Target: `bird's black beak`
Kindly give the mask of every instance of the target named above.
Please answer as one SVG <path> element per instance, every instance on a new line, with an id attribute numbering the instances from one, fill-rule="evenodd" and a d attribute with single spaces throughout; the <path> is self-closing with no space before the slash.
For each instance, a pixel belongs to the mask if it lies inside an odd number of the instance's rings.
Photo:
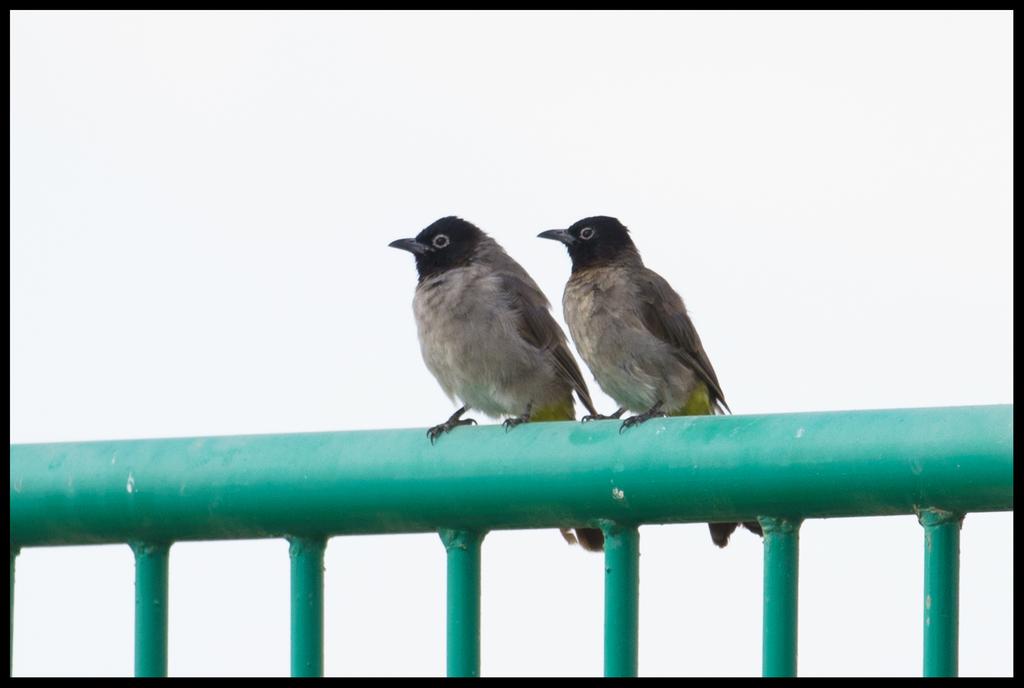
<path id="1" fill-rule="evenodd" d="M 559 241 L 567 245 L 571 245 L 575 242 L 575 238 L 566 230 L 560 229 L 552 229 L 540 233 L 537 237 Z"/>
<path id="2" fill-rule="evenodd" d="M 389 243 L 389 247 L 395 248 L 411 252 L 416 255 L 422 255 L 426 253 L 430 250 L 429 247 L 419 242 L 415 239 L 409 238 L 399 239 Z"/>

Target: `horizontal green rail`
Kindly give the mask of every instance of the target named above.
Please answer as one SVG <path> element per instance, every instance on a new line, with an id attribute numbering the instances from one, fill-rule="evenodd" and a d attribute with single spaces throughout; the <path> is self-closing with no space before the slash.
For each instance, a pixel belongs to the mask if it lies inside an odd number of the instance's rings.
<path id="1" fill-rule="evenodd" d="M 1012 509 L 1012 406 L 1001 406 L 657 419 L 619 435 L 619 422 L 527 424 L 507 433 L 499 426 L 458 429 L 431 446 L 422 429 L 11 445 L 11 535 L 14 546 L 223 539 L 437 531 L 441 527 L 468 531 L 566 526 L 600 526 L 605 519 L 626 524 L 753 520 L 760 516 L 830 517 L 911 514 L 930 506 L 957 513 Z"/>
<path id="2" fill-rule="evenodd" d="M 438 531 L 448 553 L 448 673 L 454 676 L 480 676 L 480 567 L 482 538 L 492 529 L 584 526 L 602 529 L 605 537 L 605 673 L 610 676 L 637 675 L 640 524 L 759 520 L 765 533 L 763 673 L 768 676 L 796 675 L 799 527 L 804 518 L 917 514 L 925 530 L 924 674 L 957 674 L 959 523 L 967 512 L 1012 510 L 1012 405 L 972 407 L 657 419 L 619 435 L 619 422 L 527 424 L 508 434 L 499 426 L 458 429 L 431 446 L 421 429 L 22 445 L 11 445 L 11 620 L 13 633 L 15 559 L 20 547 L 130 542 L 136 554 L 136 675 L 166 675 L 169 547 L 174 541 L 285 537 L 292 543 L 292 673 L 298 677 L 323 674 L 323 553 L 330 535 Z"/>

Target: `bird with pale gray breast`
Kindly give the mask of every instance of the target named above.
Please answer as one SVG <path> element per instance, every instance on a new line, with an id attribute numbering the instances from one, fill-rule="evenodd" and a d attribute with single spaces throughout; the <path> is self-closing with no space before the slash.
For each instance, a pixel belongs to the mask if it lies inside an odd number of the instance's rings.
<path id="1" fill-rule="evenodd" d="M 437 220 L 413 238 L 395 240 L 389 246 L 413 253 L 419 277 L 413 303 L 422 357 L 447 396 L 463 404 L 449 419 L 427 431 L 431 443 L 458 426 L 476 423 L 462 415 L 474 409 L 492 417 L 508 416 L 504 423 L 506 431 L 526 421 L 575 420 L 574 393 L 592 415 L 596 413 L 585 382 L 562 331 L 550 313 L 550 304 L 533 279 L 496 241 L 468 221 L 452 216 Z M 571 545 L 577 541 L 590 552 L 603 550 L 603 535 L 599 528 L 576 528 L 576 536 L 563 528 L 562 534 Z"/>
<path id="2" fill-rule="evenodd" d="M 709 415 L 729 410 L 716 375 L 681 298 L 661 276 L 645 266 L 627 228 L 617 218 L 602 216 L 584 218 L 566 229 L 548 230 L 538 236 L 565 244 L 573 266 L 563 297 L 564 316 L 577 350 L 592 371 L 598 384 L 620 407 L 611 417 L 592 413 L 582 420 L 617 419 L 627 410 L 637 414 L 622 421 L 620 432 L 658 416 Z M 738 523 L 708 523 L 714 544 L 724 548 Z M 746 528 L 760 535 L 762 530 L 757 522 L 744 522 Z"/>

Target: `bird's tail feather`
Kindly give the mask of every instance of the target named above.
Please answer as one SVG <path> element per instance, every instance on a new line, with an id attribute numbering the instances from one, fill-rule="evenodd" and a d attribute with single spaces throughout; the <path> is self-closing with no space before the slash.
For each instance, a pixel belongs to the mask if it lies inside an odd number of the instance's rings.
<path id="1" fill-rule="evenodd" d="M 577 528 L 575 532 L 578 542 L 583 549 L 590 552 L 601 552 L 604 548 L 604 539 L 602 531 L 597 528 Z"/>
<path id="2" fill-rule="evenodd" d="M 569 545 L 574 545 L 579 544 L 584 550 L 592 552 L 602 552 L 604 548 L 604 539 L 602 531 L 596 528 L 576 528 L 575 535 L 571 529 L 561 528 L 560 533 Z"/>
<path id="3" fill-rule="evenodd" d="M 708 525 L 714 544 L 721 548 L 725 547 L 728 543 L 731 535 L 738 526 L 742 525 L 748 530 L 758 535 L 763 537 L 762 529 L 759 523 L 755 521 L 735 523 L 709 523 Z"/>
<path id="4" fill-rule="evenodd" d="M 575 528 L 575 536 L 570 529 L 560 529 L 561 534 L 569 545 L 579 544 L 584 550 L 592 552 L 601 552 L 604 548 L 604 539 L 602 531 L 596 528 Z M 571 397 L 564 403 L 560 403 L 537 409 L 531 413 L 531 421 L 542 421 L 575 420 L 575 411 Z"/>
<path id="5" fill-rule="evenodd" d="M 674 416 L 703 415 L 711 415 L 721 411 L 718 400 L 713 400 L 706 385 L 700 382 L 696 387 L 684 406 L 668 415 Z M 728 544 L 730 537 L 739 525 L 743 525 L 748 530 L 763 537 L 762 529 L 757 521 L 737 523 L 709 523 L 708 525 L 713 543 L 722 549 Z"/>
<path id="6" fill-rule="evenodd" d="M 708 523 L 708 525 L 714 544 L 723 549 L 727 544 L 731 535 L 739 525 L 738 523 Z"/>

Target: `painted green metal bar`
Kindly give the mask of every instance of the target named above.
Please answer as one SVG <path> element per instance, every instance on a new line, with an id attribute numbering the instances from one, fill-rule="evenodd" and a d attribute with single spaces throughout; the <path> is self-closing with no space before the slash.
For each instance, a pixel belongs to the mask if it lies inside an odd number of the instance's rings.
<path id="1" fill-rule="evenodd" d="M 169 544 L 131 543 L 136 565 L 135 624 L 135 676 L 140 677 L 165 677 L 167 673 L 168 623 L 168 576 Z"/>
<path id="2" fill-rule="evenodd" d="M 9 643 L 10 649 L 9 672 L 9 676 L 13 674 L 13 623 L 14 609 L 15 589 L 14 585 L 15 579 L 15 568 L 16 558 L 18 554 L 18 549 L 12 546 L 10 549 L 10 630 Z"/>
<path id="3" fill-rule="evenodd" d="M 919 521 L 924 528 L 925 542 L 924 603 L 924 634 L 923 671 L 925 677 L 955 677 L 958 673 L 958 625 L 960 533 L 963 515 L 936 509 L 925 509 L 919 515 Z"/>
<path id="4" fill-rule="evenodd" d="M 288 537 L 291 566 L 291 674 L 295 677 L 321 677 L 323 673 L 323 601 L 324 555 L 326 538 Z"/>
<path id="5" fill-rule="evenodd" d="M 569 523 L 664 523 L 753 520 L 767 513 L 803 517 L 910 514 L 931 505 L 959 513 L 1012 509 L 1012 405 L 973 407 L 654 419 L 621 435 L 614 421 L 530 423 L 506 433 L 501 426 L 456 429 L 432 446 L 421 429 L 24 445 L 12 445 L 10 466 L 12 543 L 17 546 L 275 537 L 298 533 L 340 534 L 436 531 L 440 527 L 485 532 L 492 529 L 557 527 Z"/>
<path id="6" fill-rule="evenodd" d="M 793 677 L 797 676 L 798 624 L 798 598 L 799 520 L 773 517 L 761 517 L 759 521 L 763 530 L 764 563 L 763 642 L 762 671 L 764 677 Z"/>
<path id="7" fill-rule="evenodd" d="M 452 677 L 478 677 L 480 673 L 480 611 L 481 589 L 481 546 L 484 534 L 472 531 L 443 529 L 438 532 L 447 552 L 447 676 Z"/>
<path id="8" fill-rule="evenodd" d="M 639 535 L 637 527 L 608 524 L 603 528 L 605 540 L 605 618 L 604 641 L 604 672 L 606 677 L 636 677 L 638 672 L 639 556 Z"/>

